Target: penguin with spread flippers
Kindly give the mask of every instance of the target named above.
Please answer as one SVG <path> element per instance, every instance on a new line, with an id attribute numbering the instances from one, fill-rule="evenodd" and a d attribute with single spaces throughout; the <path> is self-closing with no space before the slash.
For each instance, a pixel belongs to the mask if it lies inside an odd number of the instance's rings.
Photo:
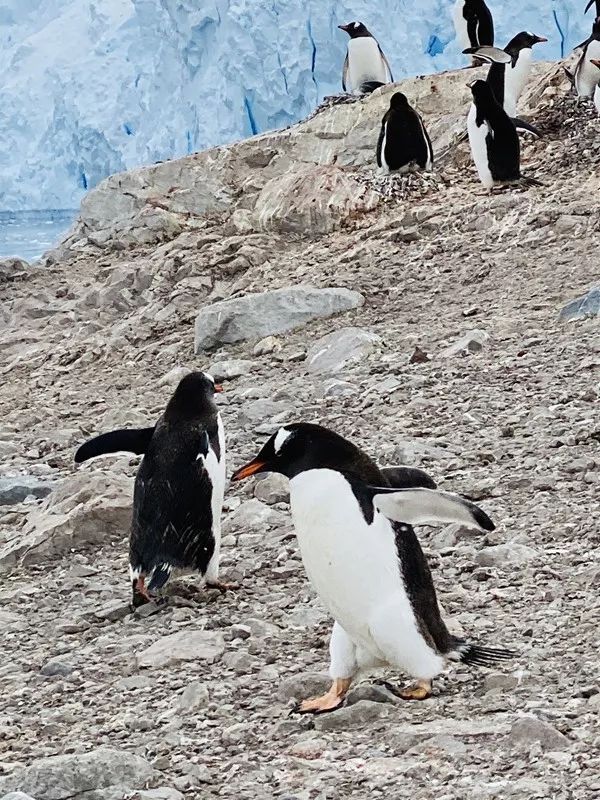
<path id="1" fill-rule="evenodd" d="M 492 15 L 484 0 L 456 0 L 453 12 L 453 17 L 456 34 L 461 50 L 468 48 L 478 48 L 484 46 L 494 46 L 494 27 Z M 474 59 L 474 64 L 481 63 Z"/>
<path id="2" fill-rule="evenodd" d="M 391 70 L 387 59 L 377 41 L 363 23 L 355 21 L 338 27 L 349 35 L 350 39 L 348 43 L 347 52 L 343 67 L 342 85 L 344 90 L 351 94 L 364 94 L 393 81 Z"/>
<path id="3" fill-rule="evenodd" d="M 306 713 L 322 713 L 340 706 L 358 669 L 388 665 L 406 671 L 416 682 L 399 692 L 404 699 L 423 699 L 431 694 L 433 679 L 452 661 L 488 666 L 514 657 L 506 650 L 479 645 L 452 635 L 442 620 L 429 567 L 412 526 L 436 521 L 459 522 L 476 529 L 492 531 L 494 525 L 482 509 L 456 495 L 427 488 L 392 488 L 384 472 L 357 446 L 332 431 L 315 424 L 300 423 L 283 426 L 267 442 L 255 458 L 232 475 L 234 482 L 261 472 L 277 472 L 289 477 L 291 510 L 302 559 L 310 581 L 334 621 L 330 645 L 331 688 L 324 696 L 303 701 L 299 710 Z"/>
<path id="4" fill-rule="evenodd" d="M 405 173 L 414 169 L 431 170 L 433 165 L 433 151 L 431 142 L 420 115 L 412 108 L 404 94 L 397 92 L 392 95 L 389 108 L 383 118 L 377 146 L 377 165 L 389 172 L 395 172 Z"/>
<path id="5" fill-rule="evenodd" d="M 79 463 L 103 454 L 126 451 L 144 455 L 135 480 L 129 556 L 134 606 L 149 601 L 152 593 L 165 585 L 173 572 L 196 571 L 206 578 L 207 585 L 223 590 L 229 587 L 218 580 L 222 508 L 225 484 L 225 450 L 224 427 L 213 396 L 222 389 L 208 373 L 192 372 L 181 380 L 162 415 L 154 427 L 135 430 L 120 430 L 98 436 L 83 444 L 76 453 L 75 461 Z"/>
<path id="6" fill-rule="evenodd" d="M 600 16 L 594 22 L 591 35 L 586 41 L 581 43 L 582 52 L 574 71 L 572 74 L 565 70 L 579 98 L 588 98 L 593 97 L 600 78 L 600 68 L 594 63 L 600 60 Z"/>
<path id="7" fill-rule="evenodd" d="M 491 86 L 483 80 L 476 80 L 470 87 L 474 98 L 467 119 L 467 130 L 472 155 L 482 184 L 488 189 L 492 189 L 495 184 L 510 183 L 519 183 L 523 185 L 539 185 L 538 181 L 522 175 L 520 169 L 520 144 L 515 125 L 495 98 Z"/>
<path id="8" fill-rule="evenodd" d="M 496 48 L 467 48 L 464 52 L 491 64 L 488 74 L 487 79 L 498 102 L 503 106 L 509 117 L 513 118 L 517 117 L 517 103 L 528 80 L 531 71 L 532 57 L 532 49 L 535 44 L 547 42 L 546 38 L 526 31 L 522 31 L 514 37 L 503 50 Z"/>

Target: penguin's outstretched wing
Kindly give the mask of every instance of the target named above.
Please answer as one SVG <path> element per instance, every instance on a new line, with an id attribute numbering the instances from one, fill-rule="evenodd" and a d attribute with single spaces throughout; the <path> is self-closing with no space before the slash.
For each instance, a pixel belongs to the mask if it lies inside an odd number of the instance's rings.
<path id="1" fill-rule="evenodd" d="M 530 133 L 538 138 L 542 138 L 542 133 L 534 126 L 522 119 L 517 117 L 513 117 L 515 118 L 511 118 L 515 126 L 518 130 L 522 130 Z"/>
<path id="2" fill-rule="evenodd" d="M 155 426 L 149 428 L 135 429 L 121 429 L 97 436 L 89 440 L 79 447 L 75 454 L 75 462 L 80 463 L 95 457 L 106 454 L 120 452 L 130 452 L 138 455 L 145 454 L 155 430 Z"/>
<path id="3" fill-rule="evenodd" d="M 380 470 L 394 489 L 421 488 L 436 489 L 436 483 L 426 472 L 420 469 L 403 466 L 383 467 Z"/>
<path id="4" fill-rule="evenodd" d="M 348 91 L 347 86 L 348 73 L 349 65 L 349 57 L 347 52 L 346 55 L 343 66 L 342 79 L 342 87 L 344 92 Z"/>
<path id="5" fill-rule="evenodd" d="M 512 57 L 502 49 L 491 46 L 482 46 L 480 47 L 470 47 L 463 50 L 463 54 L 472 55 L 488 63 L 508 64 L 512 62 Z"/>
<path id="6" fill-rule="evenodd" d="M 397 490 L 388 488 L 368 487 L 372 493 L 375 507 L 389 519 L 409 525 L 440 522 L 449 523 L 453 522 L 462 523 L 482 530 L 491 531 L 495 529 L 495 525 L 483 510 L 471 502 L 455 494 L 426 488 L 404 489 Z"/>

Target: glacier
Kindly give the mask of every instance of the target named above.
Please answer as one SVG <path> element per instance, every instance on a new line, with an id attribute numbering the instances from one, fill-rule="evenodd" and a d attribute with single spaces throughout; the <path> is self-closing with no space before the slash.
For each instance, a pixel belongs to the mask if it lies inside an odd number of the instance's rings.
<path id="1" fill-rule="evenodd" d="M 455 44 L 451 13 L 453 0 L 390 0 L 343 2 L 336 0 L 0 0 L 0 210 L 76 208 L 85 192 L 109 174 L 190 153 L 295 122 L 310 113 L 325 96 L 338 93 L 348 36 L 336 26 L 359 18 L 378 39 L 391 64 L 395 79 L 458 67 L 468 63 Z M 494 15 L 498 45 L 503 46 L 518 30 L 531 30 L 551 40 L 535 49 L 536 58 L 551 59 L 565 55 L 590 33 L 593 13 L 584 16 L 585 0 L 487 0 Z"/>

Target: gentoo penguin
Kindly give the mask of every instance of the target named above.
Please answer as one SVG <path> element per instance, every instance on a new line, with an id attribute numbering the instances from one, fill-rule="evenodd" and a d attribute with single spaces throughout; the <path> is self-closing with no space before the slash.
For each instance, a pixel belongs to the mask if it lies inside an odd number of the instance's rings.
<path id="1" fill-rule="evenodd" d="M 423 170 L 431 170 L 433 165 L 433 152 L 431 142 L 420 116 L 411 106 L 403 93 L 397 92 L 392 95 L 389 108 L 382 120 L 381 129 L 377 145 L 377 164 L 388 172 L 397 171 L 404 174 L 417 166 Z"/>
<path id="2" fill-rule="evenodd" d="M 490 190 L 497 183 L 522 182 L 532 184 L 539 184 L 535 180 L 522 176 L 520 170 L 520 145 L 515 125 L 495 98 L 490 85 L 484 81 L 478 80 L 470 85 L 473 96 L 473 103 L 468 114 L 467 127 L 471 152 L 482 184 Z"/>
<path id="3" fill-rule="evenodd" d="M 578 98 L 592 97 L 600 79 L 600 69 L 594 62 L 600 60 L 600 15 L 594 22 L 591 35 L 587 40 L 580 45 L 584 49 L 576 66 L 572 79 Z"/>
<path id="4" fill-rule="evenodd" d="M 453 17 L 456 34 L 461 50 L 468 48 L 477 48 L 483 46 L 492 46 L 494 42 L 494 28 L 492 15 L 484 0 L 456 0 L 453 12 Z"/>
<path id="5" fill-rule="evenodd" d="M 522 31 L 514 37 L 502 51 L 496 48 L 467 48 L 464 52 L 475 56 L 491 64 L 487 78 L 496 99 L 504 108 L 509 117 L 515 118 L 517 114 L 517 103 L 530 75 L 532 59 L 532 47 L 537 43 L 547 42 L 547 39 L 526 31 Z"/>
<path id="6" fill-rule="evenodd" d="M 600 115 L 600 81 L 596 87 L 594 94 L 594 103 L 599 115 Z M 593 59 L 592 64 L 600 69 L 600 60 Z"/>
<path id="7" fill-rule="evenodd" d="M 349 34 L 350 38 L 343 68 L 342 84 L 344 91 L 353 94 L 360 94 L 367 93 L 382 85 L 394 81 L 388 61 L 376 40 L 362 22 L 352 22 L 345 25 L 337 26 Z"/>
<path id="8" fill-rule="evenodd" d="M 206 578 L 206 584 L 223 590 L 229 587 L 219 582 L 218 577 L 221 530 L 221 517 L 225 483 L 225 444 L 223 424 L 213 396 L 222 389 L 206 372 L 192 372 L 181 380 L 162 415 L 154 427 L 135 430 L 119 430 L 96 437 L 83 444 L 76 452 L 75 461 L 81 462 L 102 454 L 126 451 L 144 455 L 136 475 L 129 552 L 134 607 L 150 600 L 150 592 L 163 588 L 173 571 L 197 571 Z"/>
<path id="9" fill-rule="evenodd" d="M 292 515 L 304 566 L 314 588 L 334 620 L 330 646 L 332 687 L 324 696 L 303 701 L 300 711 L 318 714 L 339 707 L 358 668 L 391 665 L 408 673 L 417 681 L 400 693 L 406 699 L 423 699 L 431 693 L 432 680 L 452 660 L 486 665 L 513 657 L 509 651 L 484 647 L 451 635 L 440 615 L 431 574 L 412 525 L 434 521 L 458 521 L 475 528 L 491 531 L 495 526 L 480 508 L 456 495 L 425 488 L 393 488 L 369 456 L 345 438 L 317 424 L 297 423 L 279 428 L 253 460 L 235 472 L 231 480 L 239 480 L 261 472 L 277 472 L 289 477 Z"/>

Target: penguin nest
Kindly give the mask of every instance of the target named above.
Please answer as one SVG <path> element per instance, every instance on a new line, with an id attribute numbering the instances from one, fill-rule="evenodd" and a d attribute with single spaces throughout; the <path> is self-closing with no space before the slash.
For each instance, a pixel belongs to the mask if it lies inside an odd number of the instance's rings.
<path id="1" fill-rule="evenodd" d="M 440 173 L 430 172 L 412 172 L 404 175 L 396 174 L 385 174 L 377 172 L 363 172 L 356 176 L 356 180 L 381 196 L 385 202 L 393 202 L 424 197 L 433 191 L 439 191 L 444 185 L 444 181 Z"/>

